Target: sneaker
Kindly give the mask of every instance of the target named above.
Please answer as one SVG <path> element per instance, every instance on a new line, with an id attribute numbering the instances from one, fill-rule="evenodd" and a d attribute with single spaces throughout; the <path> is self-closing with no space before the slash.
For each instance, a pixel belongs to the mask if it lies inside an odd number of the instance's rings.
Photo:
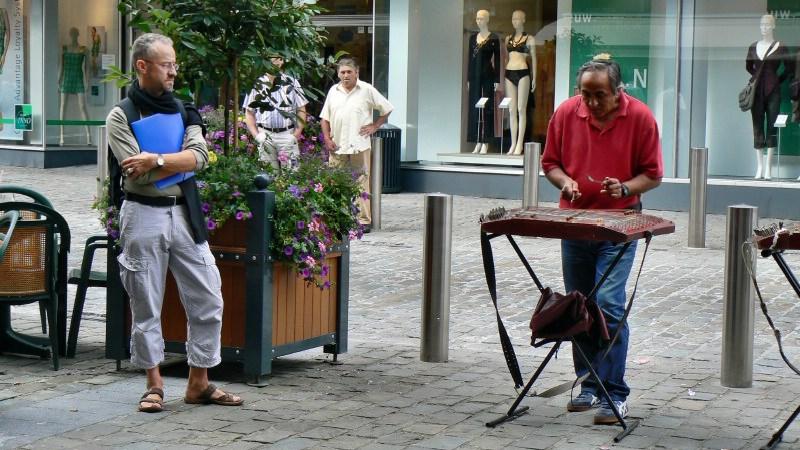
<path id="1" fill-rule="evenodd" d="M 595 407 L 599 406 L 599 398 L 592 393 L 587 391 L 583 391 L 576 397 L 571 399 L 568 403 L 567 407 L 567 411 L 572 412 L 579 412 L 586 411 Z"/>
<path id="2" fill-rule="evenodd" d="M 594 416 L 594 424 L 616 424 L 618 420 L 609 404 L 604 401 L 603 404 Z M 626 401 L 613 401 L 620 415 L 623 419 L 627 416 L 629 411 Z"/>

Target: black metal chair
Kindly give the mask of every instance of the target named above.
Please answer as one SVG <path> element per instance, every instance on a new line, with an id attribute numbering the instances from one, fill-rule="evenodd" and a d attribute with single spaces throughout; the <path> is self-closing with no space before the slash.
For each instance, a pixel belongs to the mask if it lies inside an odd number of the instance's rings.
<path id="1" fill-rule="evenodd" d="M 107 235 L 102 235 L 95 235 L 88 238 L 85 245 L 81 267 L 78 269 L 72 269 L 69 274 L 68 284 L 76 284 L 77 288 L 69 330 L 66 355 L 68 357 L 74 357 L 76 352 L 77 340 L 86 295 L 88 287 L 107 287 L 107 273 L 100 271 L 92 271 L 95 250 L 102 248 L 108 249 L 110 244 Z"/>
<path id="2" fill-rule="evenodd" d="M 60 308 L 66 300 L 67 258 L 70 246 L 70 231 L 66 220 L 53 209 L 37 203 L 25 202 L 0 202 L 0 211 L 6 216 L 18 215 L 14 227 L 0 228 L 0 232 L 5 233 L 0 254 L 0 352 L 9 353 L 29 354 L 44 357 L 51 356 L 54 370 L 59 370 L 59 355 L 64 339 L 59 332 Z M 49 338 L 24 335 L 13 330 L 11 326 L 10 306 L 34 303 L 44 305 L 49 326 Z"/>

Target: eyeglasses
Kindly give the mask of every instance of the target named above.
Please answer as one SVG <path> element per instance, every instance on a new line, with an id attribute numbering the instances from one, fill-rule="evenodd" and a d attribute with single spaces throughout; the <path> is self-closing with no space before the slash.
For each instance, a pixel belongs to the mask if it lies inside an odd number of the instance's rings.
<path id="1" fill-rule="evenodd" d="M 175 73 L 179 70 L 180 66 L 179 64 L 171 62 L 165 62 L 159 63 L 145 59 L 146 62 L 157 65 L 166 70 L 174 69 Z"/>

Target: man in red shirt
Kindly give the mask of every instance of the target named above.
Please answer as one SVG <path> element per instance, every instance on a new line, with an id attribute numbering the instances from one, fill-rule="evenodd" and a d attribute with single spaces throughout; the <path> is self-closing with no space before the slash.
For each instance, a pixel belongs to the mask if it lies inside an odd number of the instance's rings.
<path id="1" fill-rule="evenodd" d="M 641 209 L 640 195 L 660 184 L 664 172 L 658 128 L 652 114 L 645 104 L 625 93 L 622 87 L 619 65 L 606 56 L 585 63 L 578 71 L 577 83 L 580 93 L 559 105 L 549 124 L 542 166 L 548 180 L 561 191 L 560 208 Z M 625 287 L 637 248 L 634 241 L 597 293 L 596 300 L 605 315 L 611 336 L 621 326 L 620 334 L 605 359 L 597 361 L 605 352 L 604 346 L 592 339 L 576 337 L 597 371 L 622 417 L 628 414 L 627 397 L 631 391 L 624 380 L 629 334 L 627 323 L 620 324 L 624 312 L 626 296 Z M 622 247 L 609 242 L 562 240 L 562 266 L 565 288 L 568 292 L 578 290 L 587 296 Z M 607 403 L 598 399 L 598 385 L 588 377 L 581 385 L 581 393 L 567 404 L 568 411 L 582 411 L 601 406 L 594 418 L 594 424 L 614 424 L 618 420 Z M 589 371 L 577 356 L 573 347 L 574 366 L 578 377 Z"/>

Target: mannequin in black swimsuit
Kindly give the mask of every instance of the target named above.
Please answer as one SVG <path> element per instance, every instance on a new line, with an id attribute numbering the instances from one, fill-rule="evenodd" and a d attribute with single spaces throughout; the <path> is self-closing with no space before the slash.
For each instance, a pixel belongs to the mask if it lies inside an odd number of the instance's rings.
<path id="1" fill-rule="evenodd" d="M 506 37 L 505 41 L 509 56 L 505 71 L 505 88 L 506 96 L 512 100 L 509 106 L 511 143 L 507 155 L 518 155 L 522 154 L 527 121 L 527 106 L 529 95 L 535 91 L 536 56 L 535 51 L 535 39 L 524 31 L 526 16 L 523 11 L 517 10 L 512 13 L 512 22 L 515 32 Z"/>
<path id="2" fill-rule="evenodd" d="M 472 153 L 486 154 L 488 150 L 488 140 L 494 136 L 494 93 L 497 89 L 499 80 L 500 42 L 496 34 L 488 30 L 488 24 L 490 15 L 487 10 L 479 10 L 476 15 L 476 22 L 480 30 L 469 38 L 468 92 L 468 119 L 467 142 L 477 142 Z M 482 122 L 479 121 L 479 113 L 475 105 L 482 96 L 489 99 L 483 110 Z"/>

